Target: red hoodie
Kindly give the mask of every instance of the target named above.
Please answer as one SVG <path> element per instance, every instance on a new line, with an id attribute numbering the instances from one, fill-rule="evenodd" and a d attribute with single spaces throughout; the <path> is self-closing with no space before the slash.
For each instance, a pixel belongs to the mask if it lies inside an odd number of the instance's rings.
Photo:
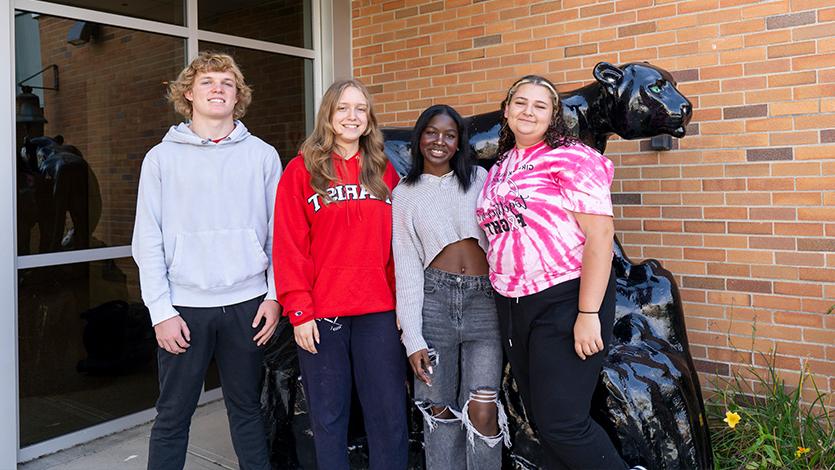
<path id="1" fill-rule="evenodd" d="M 311 187 L 309 173 L 300 154 L 289 163 L 279 182 L 276 199 L 273 246 L 273 261 L 278 299 L 293 326 L 318 318 L 361 315 L 395 309 L 393 256 L 391 250 L 392 214 L 390 197 L 383 201 L 376 199 L 359 184 L 360 154 L 346 160 L 334 153 L 334 165 L 339 181 L 327 190 L 333 201 L 327 205 Z M 386 185 L 392 190 L 400 179 L 389 162 L 383 178 Z"/>

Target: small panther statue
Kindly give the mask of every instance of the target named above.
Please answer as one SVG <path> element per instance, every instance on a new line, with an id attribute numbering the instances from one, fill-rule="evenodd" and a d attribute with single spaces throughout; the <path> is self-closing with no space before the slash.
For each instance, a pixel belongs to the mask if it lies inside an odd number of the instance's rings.
<path id="1" fill-rule="evenodd" d="M 26 176 L 21 179 L 28 187 L 19 187 L 19 192 L 27 194 L 26 200 L 30 204 L 34 203 L 35 207 L 21 207 L 24 213 L 35 212 L 35 217 L 25 218 L 32 221 L 27 226 L 19 228 L 23 253 L 29 253 L 29 232 L 36 221 L 39 227 L 40 235 L 39 252 L 89 248 L 92 234 L 101 216 L 102 204 L 98 181 L 81 152 L 74 146 L 64 144 L 63 135 L 53 137 L 25 137 L 18 159 L 18 174 Z M 72 221 L 72 226 L 68 231 L 65 227 L 67 213 Z"/>

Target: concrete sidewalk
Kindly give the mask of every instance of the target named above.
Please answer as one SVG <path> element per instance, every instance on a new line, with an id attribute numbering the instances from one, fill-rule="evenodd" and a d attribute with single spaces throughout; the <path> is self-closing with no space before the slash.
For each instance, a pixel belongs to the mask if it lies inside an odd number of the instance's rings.
<path id="1" fill-rule="evenodd" d="M 131 429 L 98 439 L 94 441 L 34 460 L 20 465 L 18 470 L 109 470 L 113 469 L 136 470 L 145 470 L 147 465 L 148 444 L 151 422 Z M 237 460 L 231 443 L 225 406 L 221 399 L 199 407 L 193 417 L 190 435 L 190 441 L 185 468 L 187 470 L 205 470 L 238 469 Z"/>

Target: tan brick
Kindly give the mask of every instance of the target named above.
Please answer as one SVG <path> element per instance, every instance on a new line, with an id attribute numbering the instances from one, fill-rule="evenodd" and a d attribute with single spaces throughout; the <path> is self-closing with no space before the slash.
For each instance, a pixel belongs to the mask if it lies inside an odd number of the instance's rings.
<path id="1" fill-rule="evenodd" d="M 684 231 L 688 233 L 725 233 L 726 229 L 726 222 L 686 221 L 684 224 L 685 229 Z"/>
<path id="2" fill-rule="evenodd" d="M 705 207 L 703 210 L 705 220 L 706 219 L 726 220 L 733 219 L 748 219 L 748 212 L 747 208 L 727 207 Z"/>
<path id="3" fill-rule="evenodd" d="M 726 283 L 727 290 L 732 291 L 738 291 L 769 294 L 772 293 L 772 283 L 769 281 L 742 279 L 728 279 Z"/>
<path id="4" fill-rule="evenodd" d="M 769 103 L 795 99 L 794 94 L 792 89 L 784 88 L 783 89 L 765 90 L 760 90 L 748 91 L 745 93 L 746 97 L 746 102 L 752 104 Z"/>
<path id="5" fill-rule="evenodd" d="M 743 191 L 747 189 L 747 185 L 746 184 L 747 180 L 743 178 L 733 178 L 735 179 L 726 178 L 724 179 L 717 179 L 703 180 L 701 189 L 705 191 Z"/>
<path id="6" fill-rule="evenodd" d="M 832 145 L 821 145 L 819 146 L 800 146 L 795 149 L 795 155 L 796 159 L 801 160 L 822 159 L 826 158 L 835 159 L 835 152 Z"/>
<path id="7" fill-rule="evenodd" d="M 752 264 L 752 266 L 758 264 L 767 265 L 771 265 L 774 263 L 773 258 L 773 253 L 769 251 L 759 250 L 747 250 L 729 249 L 727 252 L 727 261 L 735 263 L 746 262 Z"/>
<path id="8" fill-rule="evenodd" d="M 806 342 L 819 343 L 828 345 L 835 344 L 835 330 L 830 330 L 808 329 L 808 328 L 803 330 L 803 340 Z"/>
<path id="9" fill-rule="evenodd" d="M 795 250 L 797 246 L 796 238 L 766 236 L 764 237 L 750 236 L 748 242 L 748 247 L 754 249 L 781 250 Z"/>
<path id="10" fill-rule="evenodd" d="M 597 44 L 587 44 L 585 45 L 569 47 L 566 47 L 565 52 L 566 57 L 580 56 L 582 55 L 593 54 L 598 52 L 598 48 Z"/>
<path id="11" fill-rule="evenodd" d="M 705 248 L 734 248 L 741 249 L 748 248 L 748 239 L 746 236 L 726 235 L 703 235 L 703 244 Z"/>
<path id="12" fill-rule="evenodd" d="M 728 232 L 731 233 L 756 234 L 773 234 L 773 224 L 766 222 L 728 222 Z"/>
<path id="13" fill-rule="evenodd" d="M 742 306 L 751 306 L 751 294 L 724 292 L 708 292 L 708 302 L 712 304 Z"/>
<path id="14" fill-rule="evenodd" d="M 793 36 L 793 40 L 797 41 L 802 40 L 816 38 L 824 38 L 831 37 L 832 33 L 831 29 L 832 25 L 830 24 L 818 24 L 820 25 L 807 26 L 794 28 L 792 32 Z"/>
<path id="15" fill-rule="evenodd" d="M 760 307 L 773 309 L 792 310 L 799 310 L 801 307 L 801 303 L 800 298 L 794 297 L 775 295 L 765 295 L 755 294 L 753 296 L 752 305 L 756 307 Z"/>
<path id="16" fill-rule="evenodd" d="M 746 277 L 751 275 L 751 266 L 746 264 L 722 263 L 707 263 L 707 274 L 714 275 L 729 276 Z"/>
<path id="17" fill-rule="evenodd" d="M 718 249 L 692 248 L 684 248 L 683 255 L 684 259 L 693 260 L 716 261 L 725 261 L 727 258 L 727 254 L 726 250 Z"/>
<path id="18" fill-rule="evenodd" d="M 783 132 L 771 133 L 769 137 L 771 145 L 777 146 L 814 144 L 818 142 L 818 134 L 814 129 L 809 131 Z"/>
<path id="19" fill-rule="evenodd" d="M 835 208 L 829 207 L 825 208 L 798 208 L 798 219 L 805 221 L 835 221 Z"/>
<path id="20" fill-rule="evenodd" d="M 798 192 L 796 193 L 774 193 L 772 196 L 772 200 L 775 205 L 813 206 L 821 205 L 821 193 L 815 192 Z"/>
<path id="21" fill-rule="evenodd" d="M 668 234 L 666 233 L 662 235 L 662 244 L 669 246 L 682 246 L 699 247 L 703 246 L 703 240 L 701 235 L 695 235 L 689 234 L 685 235 L 681 234 Z M 687 255 L 685 251 L 685 258 Z"/>
<path id="22" fill-rule="evenodd" d="M 784 2 L 772 2 L 744 7 L 742 10 L 742 18 L 756 18 L 788 13 L 789 9 L 788 2 Z"/>
<path id="23" fill-rule="evenodd" d="M 649 220 L 645 220 L 643 223 L 644 230 L 650 231 L 673 232 L 682 232 L 682 221 Z"/>
<path id="24" fill-rule="evenodd" d="M 754 18 L 730 23 L 720 24 L 720 35 L 725 36 L 764 31 L 765 29 L 765 21 L 761 18 Z"/>
<path id="25" fill-rule="evenodd" d="M 772 59 L 761 61 L 751 62 L 744 64 L 744 74 L 748 76 L 755 75 L 767 75 L 791 71 L 791 60 L 788 58 L 784 58 L 780 59 Z M 775 100 L 776 98 L 772 95 L 770 102 Z"/>
<path id="26" fill-rule="evenodd" d="M 628 206 L 624 206 L 622 209 L 624 218 L 659 218 L 661 215 L 661 211 L 659 207 Z"/>
<path id="27" fill-rule="evenodd" d="M 820 297 L 822 294 L 822 286 L 816 284 L 808 283 L 784 282 L 776 281 L 774 283 L 774 294 L 782 294 L 798 296 L 803 296 Z"/>
<path id="28" fill-rule="evenodd" d="M 781 118 L 751 119 L 746 121 L 746 132 L 773 131 L 785 131 L 793 129 L 793 119 L 790 117 L 783 117 Z"/>
<path id="29" fill-rule="evenodd" d="M 835 239 L 799 239 L 797 249 L 800 251 L 815 251 L 831 253 L 835 253 Z"/>
<path id="30" fill-rule="evenodd" d="M 799 72 L 786 74 L 772 75 L 768 76 L 768 87 L 772 88 L 787 86 L 791 86 L 813 84 L 817 82 L 816 71 L 807 71 L 805 72 Z"/>
<path id="31" fill-rule="evenodd" d="M 813 98 L 829 97 L 835 95 L 835 84 L 820 84 L 816 85 L 799 86 L 793 89 L 793 99 L 799 100 Z"/>
<path id="32" fill-rule="evenodd" d="M 820 253 L 798 252 L 776 252 L 775 255 L 776 264 L 792 266 L 821 267 L 825 266 L 825 260 L 824 255 Z"/>
<path id="33" fill-rule="evenodd" d="M 788 266 L 779 266 L 775 265 L 773 266 L 752 266 L 751 271 L 751 276 L 753 277 L 788 281 L 799 280 L 799 268 Z M 785 292 L 776 292 L 780 294 Z"/>
<path id="34" fill-rule="evenodd" d="M 749 190 L 759 190 L 782 191 L 794 190 L 794 181 L 789 177 L 783 177 L 779 178 L 749 178 L 747 184 Z"/>
<path id="35" fill-rule="evenodd" d="M 662 218 L 669 219 L 702 219 L 702 209 L 695 207 L 662 207 Z"/>
<path id="36" fill-rule="evenodd" d="M 683 178 L 694 178 L 717 177 L 724 176 L 724 167 L 717 165 L 699 165 L 697 166 L 685 166 L 681 168 Z"/>
<path id="37" fill-rule="evenodd" d="M 777 30 L 754 34 L 748 34 L 744 36 L 744 43 L 745 47 L 748 47 L 762 45 L 771 45 L 788 42 L 791 40 L 791 31 L 787 29 L 782 30 Z"/>
<path id="38" fill-rule="evenodd" d="M 724 78 L 739 77 L 743 71 L 743 64 L 732 64 L 730 65 L 724 65 L 709 67 L 704 67 L 700 69 L 700 78 L 705 80 L 709 79 Z"/>
<path id="39" fill-rule="evenodd" d="M 664 267 L 673 272 L 684 275 L 689 274 L 694 274 L 696 275 L 705 274 L 705 263 L 696 261 L 665 260 Z"/>
<path id="40" fill-rule="evenodd" d="M 796 187 L 798 191 L 820 190 L 821 191 L 831 190 L 835 189 L 835 176 L 831 177 L 799 177 L 796 181 Z M 835 146 L 832 150 L 835 151 Z"/>
<path id="41" fill-rule="evenodd" d="M 802 280 L 811 281 L 815 281 L 832 282 L 833 279 L 835 279 L 835 269 L 815 268 L 799 268 L 799 278 Z"/>
<path id="42" fill-rule="evenodd" d="M 778 235 L 818 236 L 823 236 L 823 224 L 797 223 L 778 223 L 780 222 L 774 224 L 774 233 Z"/>
<path id="43" fill-rule="evenodd" d="M 743 38 L 739 36 L 720 38 L 713 38 L 699 33 L 699 35 L 692 38 L 698 42 L 698 52 L 705 52 L 721 50 L 738 49 L 744 47 L 744 43 Z M 717 31 L 718 33 L 718 26 L 712 26 Z M 680 35 L 684 34 L 683 30 Z"/>
<path id="44" fill-rule="evenodd" d="M 771 205 L 771 194 L 764 192 L 738 192 L 736 193 L 726 193 L 725 198 L 726 204 L 730 206 L 764 206 Z"/>
<path id="45" fill-rule="evenodd" d="M 670 247 L 666 247 L 646 246 L 643 251 L 645 257 L 650 258 L 666 260 L 671 260 L 682 259 L 682 248 Z"/>
<path id="46" fill-rule="evenodd" d="M 755 207 L 749 209 L 749 218 L 752 220 L 764 220 L 768 221 L 787 220 L 796 220 L 796 209 L 792 208 L 775 208 L 771 207 L 765 208 Z"/>

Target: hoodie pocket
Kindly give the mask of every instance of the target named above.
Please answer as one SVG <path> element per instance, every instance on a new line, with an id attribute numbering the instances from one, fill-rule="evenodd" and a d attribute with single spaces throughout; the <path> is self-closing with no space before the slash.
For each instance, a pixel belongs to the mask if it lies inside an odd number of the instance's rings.
<path id="1" fill-rule="evenodd" d="M 176 235 L 176 242 L 173 259 L 169 269 L 169 278 L 175 284 L 199 288 L 203 290 L 232 287 L 257 275 L 263 275 L 270 262 L 257 238 L 255 231 L 251 229 L 225 230 L 190 232 L 183 232 Z"/>

